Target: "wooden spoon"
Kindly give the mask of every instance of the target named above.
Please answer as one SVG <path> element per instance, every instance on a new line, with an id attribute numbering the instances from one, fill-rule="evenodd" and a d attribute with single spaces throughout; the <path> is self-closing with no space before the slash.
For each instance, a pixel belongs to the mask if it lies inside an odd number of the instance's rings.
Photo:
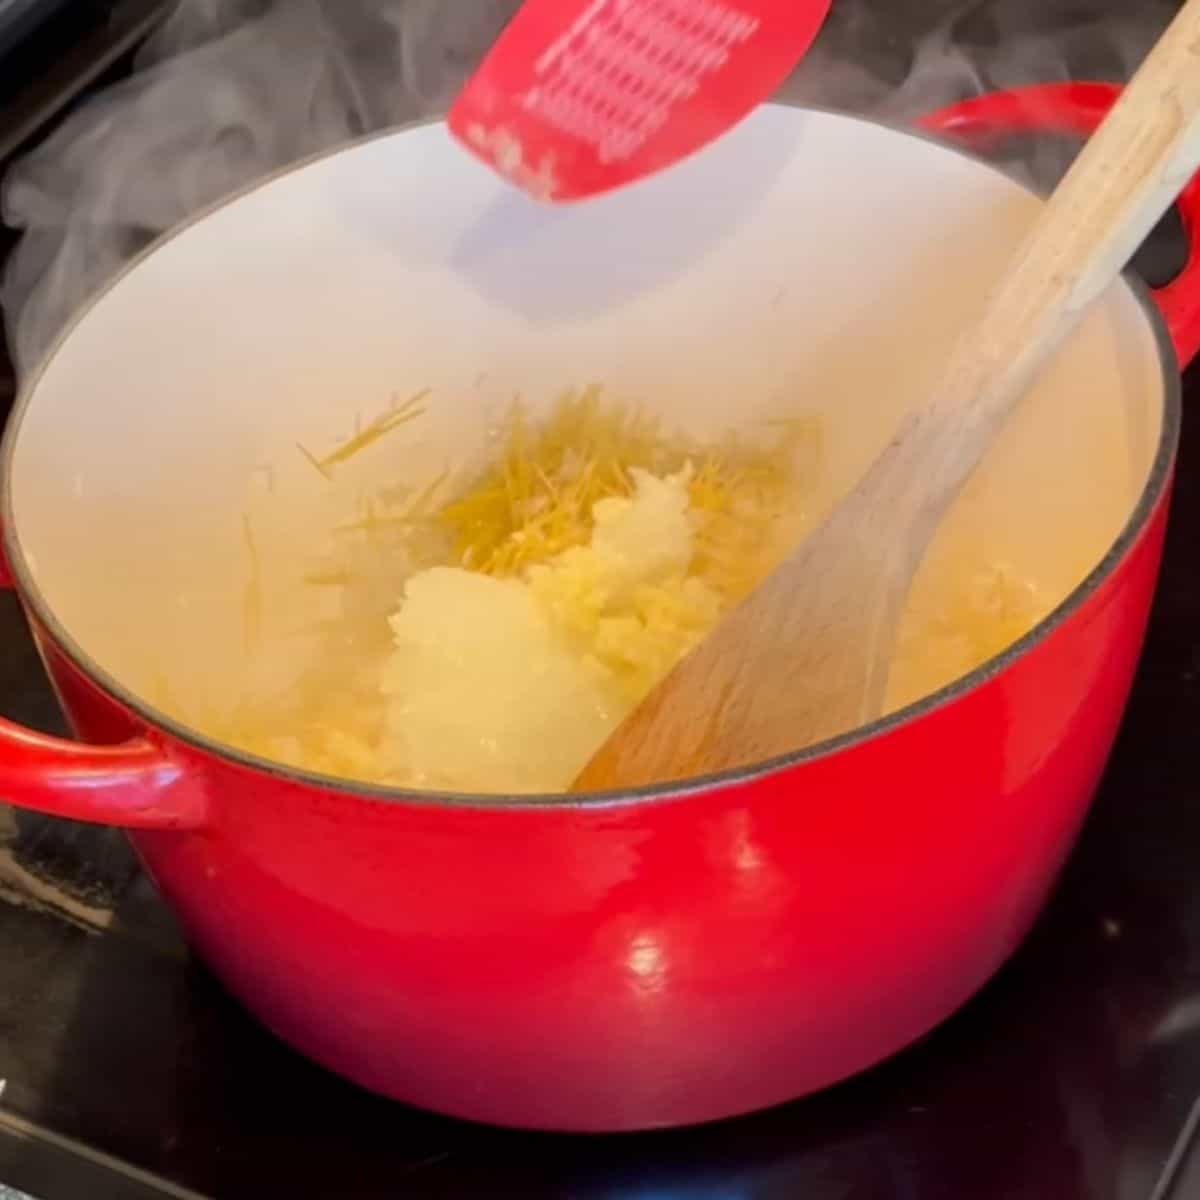
<path id="1" fill-rule="evenodd" d="M 700 775 L 770 759 L 855 728 L 879 714 L 898 622 L 913 576 L 939 523 L 1039 370 L 1116 276 L 1200 164 L 1200 0 L 1188 0 L 1051 197 L 985 306 L 983 320 L 958 342 L 941 383 L 925 404 L 910 414 L 859 484 L 831 516 L 650 693 L 593 757 L 574 783 L 575 791 L 608 790 Z"/>

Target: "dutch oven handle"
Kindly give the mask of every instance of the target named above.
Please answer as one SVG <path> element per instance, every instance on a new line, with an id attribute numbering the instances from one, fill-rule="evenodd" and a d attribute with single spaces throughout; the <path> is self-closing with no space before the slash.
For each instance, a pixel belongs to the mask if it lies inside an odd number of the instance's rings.
<path id="1" fill-rule="evenodd" d="M 1066 83 L 1038 85 L 983 95 L 931 113 L 917 123 L 923 129 L 982 152 L 1006 138 L 1023 135 L 1046 134 L 1087 138 L 1099 125 L 1122 91 L 1119 85 L 1107 83 Z M 1187 261 L 1178 276 L 1168 285 L 1151 293 L 1166 322 L 1181 368 L 1187 366 L 1200 348 L 1200 173 L 1190 181 L 1176 202 L 1188 244 Z"/>
<path id="2" fill-rule="evenodd" d="M 136 829 L 179 830 L 197 828 L 204 823 L 204 799 L 199 778 L 148 738 L 138 737 L 116 745 L 94 745 L 51 736 L 0 718 L 0 802 L 78 821 Z M 0 550 L 0 587 L 11 590 L 15 584 Z"/>

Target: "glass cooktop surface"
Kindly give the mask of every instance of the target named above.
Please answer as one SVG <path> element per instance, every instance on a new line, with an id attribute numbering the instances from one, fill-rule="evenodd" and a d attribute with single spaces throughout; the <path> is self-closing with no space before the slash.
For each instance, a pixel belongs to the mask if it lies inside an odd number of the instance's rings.
<path id="1" fill-rule="evenodd" d="M 565 1198 L 576 1200 L 798 1200 L 1164 1200 L 1200 1196 L 1200 925 L 1200 511 L 1200 373 L 1185 378 L 1185 416 L 1175 504 L 1160 592 L 1130 711 L 1090 819 L 1045 917 L 1014 961 L 966 1008 L 909 1052 L 834 1090 L 760 1115 L 710 1128 L 611 1139 L 518 1134 L 463 1125 L 377 1099 L 323 1072 L 281 1045 L 239 1009 L 192 956 L 120 835 L 0 809 L 0 1200 L 14 1188 L 39 1200 L 145 1200 L 158 1196 L 372 1200 L 393 1196 Z M 115 72 L 161 6 L 89 4 L 22 58 L 25 68 L 0 71 L 0 158 L 37 136 L 63 107 Z M 15 601 L 0 593 L 0 713 L 40 728 L 63 728 Z M 868 4 L 837 6 L 830 37 L 852 38 L 896 76 L 928 4 Z M 1179 260 L 1169 226 L 1138 261 L 1151 280 L 1165 280 Z M 1015 6 L 999 0 L 970 8 L 980 30 L 1002 28 Z M 1103 23 L 1116 8 L 1075 3 L 1069 15 L 1077 23 L 1081 6 Z M 12 371 L 0 369 L 0 406 L 12 401 Z"/>

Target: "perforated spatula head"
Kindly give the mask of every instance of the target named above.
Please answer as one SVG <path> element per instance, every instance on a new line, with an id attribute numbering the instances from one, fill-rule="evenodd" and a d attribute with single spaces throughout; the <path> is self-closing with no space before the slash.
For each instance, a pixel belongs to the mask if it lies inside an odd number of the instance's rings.
<path id="1" fill-rule="evenodd" d="M 447 120 L 454 135 L 474 153 L 532 196 L 552 202 L 574 201 L 608 191 L 665 168 L 726 132 L 778 88 L 814 41 L 832 0 L 526 0 L 452 107 Z"/>

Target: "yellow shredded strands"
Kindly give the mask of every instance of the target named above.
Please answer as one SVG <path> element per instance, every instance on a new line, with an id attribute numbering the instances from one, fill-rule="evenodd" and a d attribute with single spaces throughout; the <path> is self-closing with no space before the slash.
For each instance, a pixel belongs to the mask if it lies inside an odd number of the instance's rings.
<path id="1" fill-rule="evenodd" d="M 325 587 L 344 587 L 351 583 L 354 577 L 353 572 L 342 570 L 335 570 L 312 572 L 304 576 L 304 582 L 312 586 Z"/>
<path id="2" fill-rule="evenodd" d="M 363 515 L 360 519 L 333 527 L 336 534 L 364 534 L 368 540 L 385 531 L 407 530 L 430 520 L 433 498 L 448 478 L 449 470 L 444 468 L 441 473 L 415 496 L 410 499 L 408 490 L 400 487 L 384 489 L 378 495 L 368 496 L 362 501 Z M 394 498 L 399 498 L 402 502 L 397 508 Z"/>
<path id="3" fill-rule="evenodd" d="M 423 389 L 402 402 L 394 401 L 390 407 L 332 451 L 319 458 L 300 443 L 296 443 L 298 450 L 325 479 L 332 480 L 332 468 L 349 460 L 400 426 L 414 420 L 425 411 L 422 403 L 429 394 L 429 389 Z"/>
<path id="4" fill-rule="evenodd" d="M 303 457 L 307 460 L 317 473 L 321 475 L 326 481 L 332 481 L 333 476 L 329 469 L 322 464 L 302 443 L 297 442 L 296 447 Z"/>
<path id="5" fill-rule="evenodd" d="M 530 580 L 534 593 L 576 651 L 604 671 L 618 693 L 632 703 L 710 628 L 724 608 L 748 591 L 768 567 L 779 512 L 797 503 L 820 453 L 820 429 L 805 418 L 758 429 L 758 441 L 730 436 L 703 444 L 663 430 L 659 422 L 638 408 L 606 399 L 598 386 L 564 392 L 544 419 L 535 423 L 520 402 L 513 404 L 493 464 L 447 503 L 440 499 L 447 471 L 415 493 L 401 480 L 362 499 L 359 517 L 335 527 L 334 533 L 365 539 L 365 549 L 316 565 L 302 577 L 306 586 L 342 589 L 345 620 L 317 630 L 325 648 L 301 685 L 269 707 L 245 704 L 232 723 L 232 741 L 253 752 L 311 770 L 374 781 L 396 782 L 381 765 L 384 704 L 377 679 L 392 646 L 386 619 L 364 624 L 358 600 L 383 578 L 394 611 L 410 573 L 429 566 L 461 566 L 486 575 Z M 606 584 L 587 557 L 533 576 L 571 549 L 589 545 L 597 503 L 634 497 L 638 472 L 684 481 L 693 536 L 692 560 L 684 573 L 641 586 L 615 611 L 606 599 Z M 337 465 L 420 413 L 421 392 L 321 458 L 299 447 L 311 465 L 330 481 Z"/>
<path id="6" fill-rule="evenodd" d="M 633 494 L 632 471 L 638 469 L 662 478 L 690 469 L 689 500 L 697 521 L 697 575 L 706 578 L 727 600 L 741 597 L 755 584 L 767 565 L 771 531 L 795 479 L 796 450 L 807 449 L 814 463 L 821 447 L 817 422 L 803 419 L 777 424 L 778 436 L 765 448 L 729 436 L 714 446 L 702 447 L 683 437 L 664 433 L 656 420 L 631 407 L 603 401 L 599 386 L 564 394 L 545 423 L 532 427 L 522 404 L 515 404 L 501 458 L 466 494 L 443 508 L 437 520 L 451 536 L 457 561 L 474 571 L 509 578 L 590 539 L 594 504 L 604 499 Z"/>
<path id="7" fill-rule="evenodd" d="M 262 628 L 262 603 L 261 563 L 248 512 L 242 514 L 243 539 L 248 559 L 248 573 L 243 602 L 243 632 L 245 651 L 250 654 L 258 644 Z"/>
<path id="8" fill-rule="evenodd" d="M 389 718 L 381 678 L 395 646 L 388 623 L 415 572 L 446 566 L 526 585 L 555 632 L 620 705 L 633 705 L 761 579 L 788 548 L 821 462 L 821 426 L 805 417 L 765 423 L 756 437 L 729 435 L 704 444 L 663 430 L 659 422 L 637 408 L 604 399 L 598 386 L 564 393 L 544 420 L 535 422 L 520 402 L 514 404 L 491 465 L 449 502 L 441 500 L 446 472 L 416 493 L 401 480 L 362 499 L 361 517 L 338 526 L 334 561 L 317 564 L 303 577 L 304 585 L 342 590 L 342 617 L 313 630 L 324 648 L 298 686 L 272 704 L 244 704 L 225 736 L 249 752 L 327 775 L 418 787 L 421 781 L 387 766 Z M 955 565 L 932 610 L 905 625 L 893 670 L 891 704 L 907 703 L 984 663 L 1025 633 L 1049 608 L 1045 597 L 1006 567 L 991 567 L 985 556 Z M 595 542 L 613 516 L 612 501 L 678 500 L 686 489 L 685 555 L 674 566 L 621 592 Z M 426 393 L 417 393 L 323 458 L 301 451 L 325 478 L 341 463 L 419 414 Z M 243 530 L 252 570 L 246 601 L 247 643 L 255 639 L 262 619 L 258 555 L 248 517 Z M 658 544 L 653 536 L 631 544 Z"/>

